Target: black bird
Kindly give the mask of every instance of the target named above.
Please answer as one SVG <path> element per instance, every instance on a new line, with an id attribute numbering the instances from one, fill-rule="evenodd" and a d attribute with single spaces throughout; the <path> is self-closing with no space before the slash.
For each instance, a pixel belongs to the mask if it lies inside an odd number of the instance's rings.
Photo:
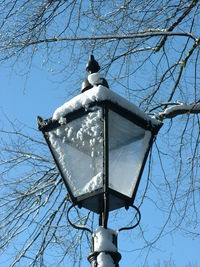
<path id="1" fill-rule="evenodd" d="M 97 73 L 100 69 L 100 67 L 98 63 L 95 59 L 93 55 L 90 55 L 89 60 L 86 66 L 86 71 L 87 71 L 89 75 L 95 73 Z M 82 91 L 82 93 L 94 87 L 93 86 L 92 83 L 91 85 L 87 78 L 83 81 L 82 86 L 81 93 Z M 99 78 L 99 79 L 94 85 L 98 86 L 99 85 L 105 86 L 105 87 L 109 88 L 108 82 L 107 82 L 105 78 Z"/>
<path id="2" fill-rule="evenodd" d="M 86 70 L 89 74 L 98 72 L 100 69 L 100 67 L 98 63 L 95 59 L 93 55 L 90 55 L 89 60 L 86 66 Z"/>
<path id="3" fill-rule="evenodd" d="M 81 91 L 82 93 L 94 87 L 89 83 L 88 79 L 86 79 L 82 82 L 82 86 Z"/>

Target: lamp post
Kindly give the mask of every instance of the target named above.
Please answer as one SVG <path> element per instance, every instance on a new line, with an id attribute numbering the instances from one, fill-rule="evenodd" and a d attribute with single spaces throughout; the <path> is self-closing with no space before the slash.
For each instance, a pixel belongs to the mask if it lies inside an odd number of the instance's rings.
<path id="1" fill-rule="evenodd" d="M 124 207 L 127 209 L 132 206 L 138 213 L 138 221 L 135 226 L 119 229 L 119 231 L 131 229 L 138 225 L 140 218 L 140 213 L 137 207 L 134 206 L 134 201 L 141 177 L 149 151 L 160 128 L 162 123 L 148 116 L 136 106 L 109 89 L 108 83 L 99 73 L 100 67 L 92 55 L 85 69 L 89 72 L 88 78 L 82 83 L 82 93 L 69 101 L 55 111 L 52 118 L 45 120 L 38 116 L 38 127 L 42 132 L 65 184 L 73 204 L 69 209 L 67 214 L 70 224 L 76 228 L 84 230 L 90 231 L 92 235 L 93 245 L 93 252 L 87 257 L 92 266 L 118 266 L 121 256 L 117 250 L 117 236 L 116 232 L 108 228 L 108 220 L 109 212 Z M 76 205 L 80 208 L 83 207 L 99 215 L 99 227 L 94 233 L 88 228 L 74 225 L 69 218 L 69 212 Z"/>

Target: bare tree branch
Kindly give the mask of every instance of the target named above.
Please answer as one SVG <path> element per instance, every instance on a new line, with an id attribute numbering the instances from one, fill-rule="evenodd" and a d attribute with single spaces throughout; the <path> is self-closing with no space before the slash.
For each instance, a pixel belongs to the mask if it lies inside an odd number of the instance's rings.
<path id="1" fill-rule="evenodd" d="M 40 39 L 35 41 L 29 40 L 24 41 L 17 43 L 12 43 L 12 46 L 18 47 L 22 46 L 31 46 L 37 44 L 44 43 L 48 43 L 64 41 L 87 41 L 108 40 L 121 40 L 143 38 L 151 37 L 168 36 L 173 36 L 186 37 L 190 38 L 195 41 L 194 42 L 197 47 L 200 43 L 200 39 L 188 32 L 171 32 L 164 29 L 153 29 L 142 32 L 139 32 L 127 35 L 117 35 L 97 36 L 92 36 L 68 37 L 56 37 L 44 39 Z M 157 46 L 154 51 L 157 52 Z"/>
<path id="2" fill-rule="evenodd" d="M 168 108 L 156 115 L 154 116 L 157 118 L 161 120 L 167 119 L 171 119 L 179 115 L 188 114 L 186 115 L 193 114 L 199 114 L 200 112 L 200 102 L 191 104 L 187 104 L 179 103 L 177 101 L 177 104 Z"/>

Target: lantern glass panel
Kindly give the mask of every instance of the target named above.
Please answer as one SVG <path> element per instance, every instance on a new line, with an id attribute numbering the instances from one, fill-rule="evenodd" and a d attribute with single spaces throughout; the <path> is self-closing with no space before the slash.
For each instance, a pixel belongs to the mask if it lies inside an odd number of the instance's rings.
<path id="1" fill-rule="evenodd" d="M 151 138 L 151 132 L 147 131 L 133 123 L 133 122 L 127 119 L 112 111 L 109 111 L 109 187 L 129 197 L 132 197 L 142 166 L 146 151 L 147 151 L 149 146 L 149 142 Z"/>
<path id="2" fill-rule="evenodd" d="M 64 118 L 62 118 L 63 125 L 54 130 L 50 131 L 48 134 L 49 141 L 55 157 L 63 176 L 73 195 L 75 197 L 97 190 L 103 186 L 102 172 L 103 168 L 103 130 L 102 109 L 97 109 L 85 115 L 70 122 L 66 123 Z"/>

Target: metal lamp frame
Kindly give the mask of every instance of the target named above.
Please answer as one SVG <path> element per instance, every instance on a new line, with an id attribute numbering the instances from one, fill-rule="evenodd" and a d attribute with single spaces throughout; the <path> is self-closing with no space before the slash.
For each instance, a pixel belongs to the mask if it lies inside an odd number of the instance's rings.
<path id="1" fill-rule="evenodd" d="M 97 190 L 93 192 L 87 193 L 83 195 L 78 197 L 74 197 L 70 188 L 65 179 L 61 169 L 52 149 L 51 144 L 48 138 L 48 132 L 57 128 L 64 124 L 60 124 L 58 120 L 51 120 L 53 119 L 44 120 L 39 117 L 38 120 L 38 126 L 39 130 L 41 130 L 50 150 L 59 171 L 67 188 L 69 194 L 74 205 L 78 205 L 79 208 L 84 207 L 95 212 L 99 214 L 100 216 L 99 224 L 106 228 L 107 224 L 109 211 L 116 209 L 115 204 L 116 202 L 118 208 L 124 207 L 127 208 L 133 205 L 136 194 L 149 151 L 151 147 L 155 137 L 159 130 L 162 125 L 153 125 L 150 120 L 146 120 L 134 113 L 108 100 L 102 101 L 96 101 L 89 104 L 86 109 L 82 107 L 76 110 L 65 115 L 66 122 L 68 123 L 89 113 L 90 112 L 94 111 L 94 107 L 101 108 L 103 112 L 103 180 L 103 188 Z M 108 132 L 109 118 L 108 116 L 109 110 L 113 111 L 142 128 L 151 132 L 151 138 L 143 160 L 142 164 L 134 190 L 131 197 L 128 197 L 110 188 L 109 187 L 109 136 Z"/>

